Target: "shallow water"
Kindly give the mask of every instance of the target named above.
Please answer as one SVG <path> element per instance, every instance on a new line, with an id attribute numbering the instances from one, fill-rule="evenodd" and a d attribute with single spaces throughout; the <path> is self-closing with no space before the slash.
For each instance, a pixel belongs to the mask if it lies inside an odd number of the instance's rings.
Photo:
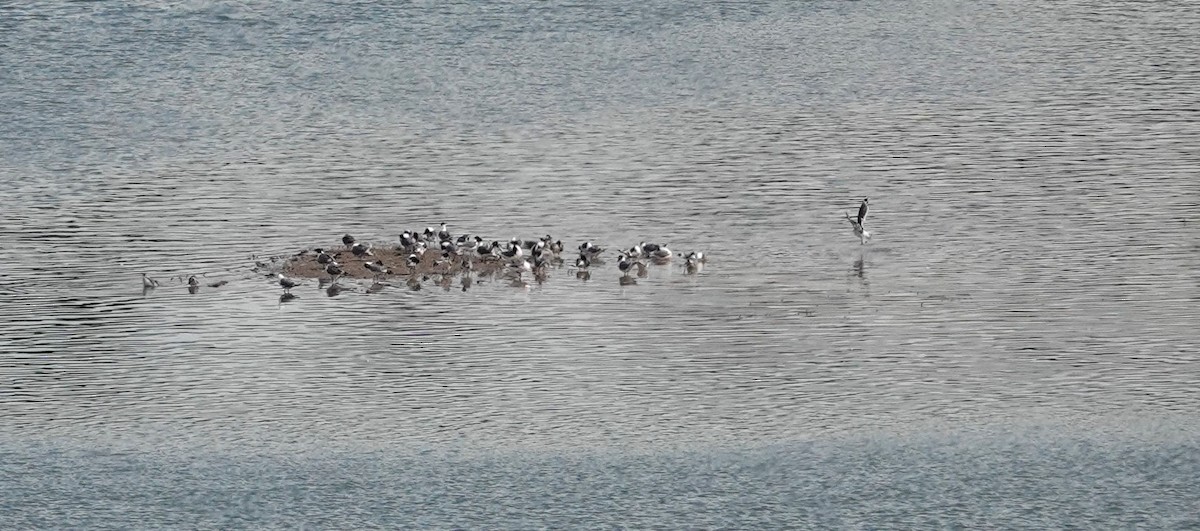
<path id="1" fill-rule="evenodd" d="M 1198 259 L 1200 46 L 1191 35 L 1200 15 L 1187 3 L 1083 5 L 836 2 L 686 5 L 613 2 L 599 4 L 371 5 L 298 2 L 288 7 L 192 2 L 169 4 L 27 4 L 0 8 L 0 175 L 7 189 L 0 197 L 0 408 L 0 476 L 23 487 L 1 497 L 0 527 L 217 526 L 559 527 L 940 526 L 1187 526 L 1196 512 Z M 430 282 L 414 292 L 398 280 L 377 293 L 354 281 L 333 298 L 310 282 L 281 304 L 279 286 L 251 269 L 257 259 L 335 243 L 345 231 L 383 245 L 403 230 L 443 223 L 493 239 L 550 235 L 622 249 L 642 240 L 705 251 L 711 260 L 697 276 L 674 263 L 624 287 L 612 259 L 583 283 L 564 268 L 526 290 L 492 282 L 446 291 Z M 860 246 L 842 215 L 870 196 L 872 243 Z M 189 295 L 182 279 L 229 283 Z M 141 271 L 165 283 L 143 294 Z"/>

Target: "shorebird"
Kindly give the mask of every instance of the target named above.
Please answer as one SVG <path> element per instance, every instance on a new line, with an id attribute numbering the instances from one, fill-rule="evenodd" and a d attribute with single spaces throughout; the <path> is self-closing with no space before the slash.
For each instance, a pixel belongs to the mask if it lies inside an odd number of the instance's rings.
<path id="1" fill-rule="evenodd" d="M 290 289 L 291 289 L 299 284 L 295 280 L 288 278 L 281 273 L 278 274 L 279 284 L 284 290 L 284 294 L 290 294 Z"/>
<path id="2" fill-rule="evenodd" d="M 448 231 L 447 225 L 443 221 L 440 225 L 437 235 L 440 241 L 445 241 L 453 239 L 451 235 Z"/>
<path id="3" fill-rule="evenodd" d="M 189 276 L 188 281 L 188 286 L 191 287 L 197 287 L 200 285 L 199 281 L 194 277 L 196 276 Z"/>
<path id="4" fill-rule="evenodd" d="M 860 244 L 864 245 L 870 240 L 871 236 L 869 231 L 867 231 L 863 225 L 868 209 L 868 200 L 864 199 L 860 207 L 858 214 L 857 219 L 850 216 L 848 212 L 846 212 L 846 217 L 852 226 L 855 235 L 860 238 Z"/>
<path id="5" fill-rule="evenodd" d="M 334 261 L 333 256 L 321 249 L 317 249 L 318 253 L 316 260 L 318 264 L 325 265 L 330 263 Z"/>
<path id="6" fill-rule="evenodd" d="M 575 262 L 575 268 L 582 270 L 586 270 L 591 265 L 590 261 L 586 255 L 580 253 L 580 255 Z"/>
<path id="7" fill-rule="evenodd" d="M 144 273 L 142 273 L 143 288 L 147 289 L 151 289 L 157 287 L 160 283 L 156 280 L 150 278 Z"/>
<path id="8" fill-rule="evenodd" d="M 344 245 L 348 247 L 354 244 L 356 240 L 353 236 L 347 233 L 342 237 L 342 241 Z"/>
<path id="9" fill-rule="evenodd" d="M 339 277 L 345 272 L 340 268 L 340 264 L 336 262 L 332 262 L 325 267 L 325 272 L 335 278 Z"/>
<path id="10" fill-rule="evenodd" d="M 364 256 L 374 256 L 371 252 L 371 247 L 370 243 L 362 244 L 364 243 L 359 243 L 354 245 L 351 249 L 352 252 L 355 256 L 360 258 Z"/>

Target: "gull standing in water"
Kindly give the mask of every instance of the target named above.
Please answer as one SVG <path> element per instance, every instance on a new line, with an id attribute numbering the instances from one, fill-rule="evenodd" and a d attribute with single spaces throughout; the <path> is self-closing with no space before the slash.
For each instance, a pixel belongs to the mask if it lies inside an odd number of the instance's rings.
<path id="1" fill-rule="evenodd" d="M 847 211 L 846 217 L 851 224 L 854 232 L 860 239 L 860 244 L 864 244 L 871 239 L 870 232 L 866 230 L 863 224 L 868 211 L 868 199 L 864 198 L 858 212 L 857 218 L 851 217 Z"/>
<path id="2" fill-rule="evenodd" d="M 345 272 L 340 268 L 340 264 L 335 261 L 325 266 L 325 272 L 329 274 L 332 278 L 336 284 L 337 279 Z M 283 281 L 281 278 L 281 285 Z"/>
<path id="3" fill-rule="evenodd" d="M 705 259 L 703 252 L 691 251 L 685 257 L 685 270 L 687 274 L 694 275 L 702 270 Z"/>
<path id="4" fill-rule="evenodd" d="M 290 289 L 297 286 L 298 284 L 295 280 L 288 278 L 281 273 L 278 276 L 280 286 L 284 289 L 284 294 L 290 294 Z"/>

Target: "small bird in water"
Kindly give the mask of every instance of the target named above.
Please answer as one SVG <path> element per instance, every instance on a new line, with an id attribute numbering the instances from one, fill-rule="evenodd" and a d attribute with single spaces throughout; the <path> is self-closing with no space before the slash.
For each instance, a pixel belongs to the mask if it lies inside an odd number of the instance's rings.
<path id="1" fill-rule="evenodd" d="M 618 267 L 620 271 L 625 275 L 622 276 L 628 277 L 631 271 L 634 266 L 634 262 L 629 257 L 627 254 L 622 253 L 618 259 Z"/>
<path id="2" fill-rule="evenodd" d="M 281 272 L 278 276 L 280 286 L 284 289 L 284 294 L 290 294 L 290 289 L 291 289 L 299 284 L 295 280 L 288 278 L 284 275 Z"/>
<path id="3" fill-rule="evenodd" d="M 643 248 L 644 250 L 649 253 L 649 258 L 655 263 L 661 265 L 670 261 L 673 255 L 673 254 L 665 243 L 655 249 L 649 249 L 648 247 L 655 244 L 649 244 Z"/>
<path id="4" fill-rule="evenodd" d="M 150 278 L 144 273 L 142 273 L 143 288 L 147 289 L 151 289 L 157 287 L 160 283 L 156 280 Z"/>
<path id="5" fill-rule="evenodd" d="M 868 199 L 864 198 L 858 213 L 857 219 L 852 217 L 846 211 L 846 217 L 852 226 L 854 232 L 860 239 L 860 244 L 864 245 L 870 240 L 871 236 L 870 232 L 866 230 L 863 225 L 868 209 Z"/>
<path id="6" fill-rule="evenodd" d="M 685 272 L 690 275 L 693 275 L 697 273 L 703 268 L 703 264 L 705 261 L 704 252 L 691 251 L 684 257 L 685 261 Z"/>

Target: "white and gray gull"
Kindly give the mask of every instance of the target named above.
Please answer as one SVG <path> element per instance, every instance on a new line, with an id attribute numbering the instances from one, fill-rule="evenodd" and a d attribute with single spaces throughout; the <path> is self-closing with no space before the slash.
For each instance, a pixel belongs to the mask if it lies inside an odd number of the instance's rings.
<path id="1" fill-rule="evenodd" d="M 871 236 L 870 232 L 866 230 L 863 224 L 868 210 L 868 199 L 864 198 L 859 210 L 857 218 L 851 217 L 847 211 L 846 217 L 852 226 L 855 235 L 860 238 L 860 244 L 864 245 L 870 240 Z"/>

